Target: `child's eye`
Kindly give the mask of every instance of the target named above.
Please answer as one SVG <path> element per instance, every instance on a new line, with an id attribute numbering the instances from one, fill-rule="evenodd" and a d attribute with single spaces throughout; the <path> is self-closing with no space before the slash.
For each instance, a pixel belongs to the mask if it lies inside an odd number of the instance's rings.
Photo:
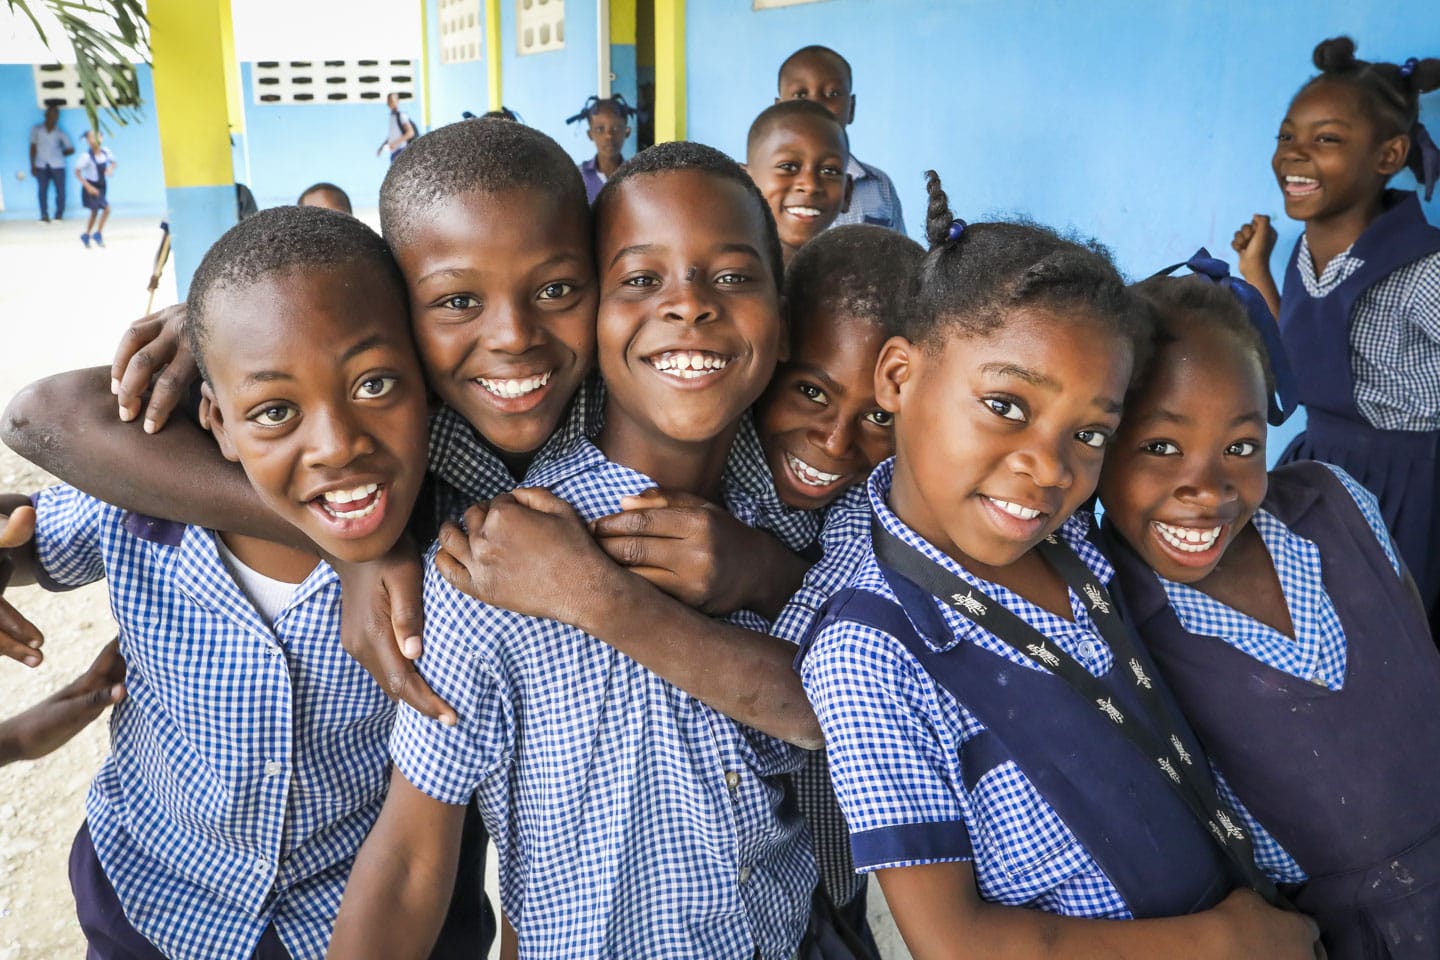
<path id="1" fill-rule="evenodd" d="M 574 291 L 576 285 L 565 282 L 554 282 L 547 285 L 540 290 L 538 299 L 543 300 L 556 300 L 564 298 Z"/>
<path id="2" fill-rule="evenodd" d="M 799 165 L 792 161 L 782 161 L 776 165 L 777 169 L 789 173 L 794 173 L 798 171 Z"/>
<path id="3" fill-rule="evenodd" d="M 648 288 L 652 286 L 658 285 L 658 280 L 652 276 L 646 275 L 639 275 L 625 278 L 620 281 L 621 285 L 639 289 Z"/>
<path id="4" fill-rule="evenodd" d="M 1283 143 L 1292 141 L 1292 135 L 1285 132 L 1281 132 L 1276 136 L 1276 140 Z"/>
<path id="5" fill-rule="evenodd" d="M 480 304 L 479 299 L 467 294 L 458 294 L 447 297 L 440 302 L 440 306 L 450 310 L 461 311 L 476 309 Z"/>
<path id="6" fill-rule="evenodd" d="M 1258 450 L 1259 446 L 1255 441 L 1238 441 L 1229 445 L 1225 451 L 1227 455 L 1242 457 L 1249 457 L 1255 454 Z"/>
<path id="7" fill-rule="evenodd" d="M 812 401 L 821 404 L 826 404 L 828 401 L 823 391 L 812 384 L 806 383 L 801 383 L 796 386 L 799 392 Z"/>
<path id="8" fill-rule="evenodd" d="M 1020 422 L 1024 421 L 1025 415 L 1019 404 L 1013 401 L 1001 398 L 987 398 L 983 401 L 992 412 L 1005 419 Z"/>
<path id="9" fill-rule="evenodd" d="M 1142 450 L 1149 454 L 1157 456 L 1171 456 L 1179 454 L 1179 449 L 1177 445 L 1169 441 L 1152 441 L 1142 445 Z"/>
<path id="10" fill-rule="evenodd" d="M 361 382 L 356 391 L 356 397 L 360 399 L 375 399 L 384 396 L 393 390 L 399 378 L 388 376 L 369 377 Z"/>
<path id="11" fill-rule="evenodd" d="M 252 414 L 249 419 L 262 426 L 270 427 L 282 425 L 292 419 L 296 414 L 295 408 L 282 404 L 273 404 L 261 408 Z"/>
<path id="12" fill-rule="evenodd" d="M 893 423 L 893 413 L 883 410 L 875 410 L 864 416 L 867 421 L 883 427 L 890 427 Z"/>
<path id="13" fill-rule="evenodd" d="M 1107 434 L 1098 430 L 1083 430 L 1076 433 L 1075 438 L 1085 445 L 1094 448 L 1101 448 L 1105 446 L 1109 439 Z"/>
<path id="14" fill-rule="evenodd" d="M 718 276 L 715 282 L 724 285 L 736 285 L 748 283 L 750 279 L 749 275 L 735 272 L 726 272 Z"/>
<path id="15" fill-rule="evenodd" d="M 830 166 L 822 167 L 822 174 L 827 176 L 838 177 L 842 175 L 843 171 L 836 167 Z"/>

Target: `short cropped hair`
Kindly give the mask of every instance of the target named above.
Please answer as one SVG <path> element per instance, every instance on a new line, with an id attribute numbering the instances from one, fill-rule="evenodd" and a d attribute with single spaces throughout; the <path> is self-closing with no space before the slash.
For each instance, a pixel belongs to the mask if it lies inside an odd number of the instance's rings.
<path id="1" fill-rule="evenodd" d="M 756 148 L 757 144 L 777 126 L 796 118 L 807 118 L 833 125 L 839 131 L 840 139 L 848 158 L 849 140 L 845 127 L 830 111 L 815 100 L 799 99 L 785 99 L 771 105 L 761 112 L 752 123 L 747 138 L 747 155 Z"/>
<path id="2" fill-rule="evenodd" d="M 209 379 L 205 359 L 210 330 L 216 319 L 212 314 L 212 301 L 217 292 L 247 287 L 274 273 L 297 268 L 325 268 L 354 263 L 363 263 L 392 284 L 401 303 L 407 302 L 404 281 L 384 241 L 368 226 L 352 216 L 324 208 L 304 206 L 281 206 L 260 211 L 231 228 L 211 246 L 194 274 L 187 298 L 186 335 L 193 356 L 203 378 Z"/>
<path id="3" fill-rule="evenodd" d="M 342 202 L 344 207 L 344 212 L 352 212 L 352 205 L 347 193 L 337 185 L 327 182 L 317 182 L 304 190 L 297 199 L 297 205 L 304 205 L 305 199 L 312 194 L 324 192 L 332 194 Z"/>
<path id="4" fill-rule="evenodd" d="M 809 55 L 821 55 L 830 57 L 837 61 L 844 69 L 847 86 L 853 91 L 853 72 L 848 60 L 836 51 L 823 45 L 807 45 L 794 52 L 783 61 L 777 73 L 777 89 L 783 82 L 783 77 L 786 70 L 796 60 Z"/>
<path id="5" fill-rule="evenodd" d="M 810 321 L 841 315 L 865 322 L 888 332 L 894 327 L 909 289 L 910 280 L 925 253 L 918 243 L 899 233 L 876 225 L 856 224 L 830 228 L 800 248 L 788 268 L 785 283 L 786 305 L 792 343 L 800 343 Z"/>
<path id="6" fill-rule="evenodd" d="M 539 130 L 519 123 L 483 118 L 445 125 L 413 140 L 390 166 L 380 191 L 380 215 L 383 235 L 392 246 L 401 246 L 412 241 L 416 224 L 433 213 L 437 206 L 462 193 L 478 192 L 494 194 L 522 189 L 537 189 L 556 196 L 561 202 L 571 204 L 581 216 L 588 216 L 585 187 L 576 164 L 559 144 Z"/>
<path id="7" fill-rule="evenodd" d="M 621 165 L 603 186 L 594 203 L 595 218 L 597 225 L 618 190 L 626 181 L 648 175 L 681 170 L 699 170 L 740 185 L 761 213 L 765 235 L 762 253 L 769 267 L 777 289 L 782 287 L 784 275 L 783 254 L 774 217 L 769 205 L 745 169 L 724 153 L 712 147 L 690 141 L 672 141 L 657 144 L 642 151 Z"/>

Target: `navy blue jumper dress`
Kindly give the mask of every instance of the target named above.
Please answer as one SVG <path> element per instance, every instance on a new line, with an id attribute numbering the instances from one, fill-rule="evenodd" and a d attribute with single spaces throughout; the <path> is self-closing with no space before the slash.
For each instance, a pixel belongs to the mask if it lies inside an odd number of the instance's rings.
<path id="1" fill-rule="evenodd" d="M 1326 466 L 1303 461 L 1273 470 L 1264 509 L 1320 549 L 1323 581 L 1345 630 L 1347 657 L 1344 685 L 1337 692 L 1270 667 L 1220 638 L 1190 634 L 1179 622 L 1155 573 L 1107 524 L 1108 552 L 1116 569 L 1116 593 L 1207 750 L 1242 801 L 1305 870 L 1309 880 L 1287 891 L 1295 906 L 1317 919 L 1331 960 L 1433 960 L 1440 955 L 1440 659 L 1424 617 L 1347 490 Z"/>

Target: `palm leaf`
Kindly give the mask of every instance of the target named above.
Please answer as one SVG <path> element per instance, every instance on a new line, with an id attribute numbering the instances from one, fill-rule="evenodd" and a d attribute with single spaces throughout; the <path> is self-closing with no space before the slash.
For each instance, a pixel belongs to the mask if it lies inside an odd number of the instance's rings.
<path id="1" fill-rule="evenodd" d="M 132 60 L 137 57 L 149 63 L 148 23 L 142 0 L 5 0 L 12 13 L 18 10 L 29 19 L 41 40 L 54 52 L 55 46 L 45 32 L 31 4 L 42 5 L 54 16 L 75 53 L 77 74 L 82 90 L 84 106 L 92 129 L 108 128 L 101 116 L 122 125 L 140 117 L 140 91 Z"/>

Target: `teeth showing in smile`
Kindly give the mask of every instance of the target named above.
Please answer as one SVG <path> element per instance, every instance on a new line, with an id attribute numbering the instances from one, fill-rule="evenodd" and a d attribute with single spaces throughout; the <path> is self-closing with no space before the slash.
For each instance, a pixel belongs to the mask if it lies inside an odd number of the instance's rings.
<path id="1" fill-rule="evenodd" d="M 820 209 L 808 206 L 789 206 L 784 208 L 786 212 L 794 216 L 805 219 L 811 219 L 820 217 L 823 213 Z"/>
<path id="2" fill-rule="evenodd" d="M 521 397 L 534 392 L 545 386 L 554 371 L 547 371 L 540 375 L 526 378 L 512 379 L 498 379 L 476 378 L 477 382 L 486 390 L 496 396 L 509 399 Z"/>
<path id="3" fill-rule="evenodd" d="M 1152 524 L 1167 544 L 1173 548 L 1182 552 L 1195 553 L 1205 552 L 1213 547 L 1221 532 L 1223 526 L 1201 529 L 1171 525 L 1156 521 Z"/>
<path id="4" fill-rule="evenodd" d="M 669 351 L 647 359 L 657 372 L 682 379 L 693 379 L 709 375 L 726 367 L 730 358 L 705 351 Z"/>
<path id="5" fill-rule="evenodd" d="M 340 519 L 358 519 L 370 515 L 378 506 L 380 498 L 375 495 L 379 489 L 379 484 L 369 483 L 346 490 L 326 491 L 322 496 L 324 509 L 331 515 Z M 364 505 L 354 510 L 343 509 L 356 501 L 364 501 Z"/>
<path id="6" fill-rule="evenodd" d="M 1032 520 L 1040 516 L 1041 511 L 1025 507 L 1015 503 L 994 498 L 986 498 L 994 505 L 1011 516 L 1024 520 Z"/>
<path id="7" fill-rule="evenodd" d="M 1318 181 L 1312 178 L 1295 175 L 1288 175 L 1284 177 L 1285 191 L 1290 194 L 1299 194 L 1308 193 L 1318 189 Z"/>
<path id="8" fill-rule="evenodd" d="M 832 484 L 841 479 L 843 475 L 820 471 L 802 460 L 787 452 L 785 456 L 787 464 L 794 475 L 805 485 L 816 487 L 823 487 Z"/>

